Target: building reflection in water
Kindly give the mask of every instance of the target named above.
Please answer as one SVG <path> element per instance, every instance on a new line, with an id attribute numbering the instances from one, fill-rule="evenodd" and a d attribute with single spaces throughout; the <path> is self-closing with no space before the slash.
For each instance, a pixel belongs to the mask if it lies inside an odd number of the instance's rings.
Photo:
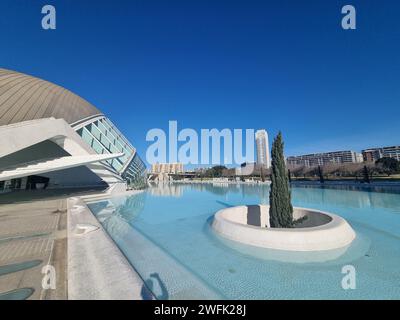
<path id="1" fill-rule="evenodd" d="M 182 197 L 184 189 L 182 185 L 174 183 L 165 183 L 161 184 L 161 183 L 157 185 L 148 189 L 149 194 L 153 195 L 154 196 L 167 196 L 178 197 Z"/>
<path id="2" fill-rule="evenodd" d="M 400 213 L 400 198 L 398 194 L 361 191 L 352 191 L 322 188 L 305 188 L 301 187 L 292 189 L 292 197 L 296 202 L 296 199 L 301 199 L 301 203 L 308 204 L 333 203 L 336 205 L 354 208 L 386 208 Z"/>
<path id="3" fill-rule="evenodd" d="M 190 188 L 188 189 L 204 192 L 208 192 L 216 195 L 223 196 L 229 194 L 241 194 L 244 196 L 257 196 L 264 200 L 268 197 L 269 189 L 269 185 L 247 184 L 243 184 L 221 183 L 203 183 L 183 184 L 175 183 L 182 188 Z"/>
<path id="4" fill-rule="evenodd" d="M 145 191 L 125 198 L 123 197 L 113 198 L 88 205 L 93 212 L 96 212 L 96 217 L 110 234 L 122 236 L 130 230 L 130 226 L 141 213 L 144 210 L 147 193 Z"/>
<path id="5" fill-rule="evenodd" d="M 374 192 L 355 190 L 348 188 L 341 187 L 341 189 L 333 188 L 321 188 L 301 186 L 292 187 L 292 198 L 294 203 L 300 202 L 302 206 L 309 204 L 316 204 L 333 203 L 339 206 L 347 206 L 353 208 L 386 208 L 396 212 L 400 213 L 400 198 L 398 193 L 380 192 Z M 225 196 L 229 194 L 241 194 L 243 198 L 252 197 L 257 197 L 261 204 L 269 204 L 269 192 L 270 188 L 268 185 L 252 184 L 238 184 L 216 183 L 195 183 L 191 184 L 175 182 L 156 186 L 148 190 L 149 194 L 157 196 L 165 196 L 182 197 L 185 190 L 190 190 L 210 193 L 219 196 Z"/>
<path id="6" fill-rule="evenodd" d="M 122 197 L 116 198 L 91 204 L 97 217 L 102 224 L 106 225 L 113 224 L 113 229 L 118 225 L 121 220 L 131 225 L 144 209 L 147 195 L 182 198 L 185 192 L 190 190 L 208 193 L 223 197 L 229 194 L 237 194 L 245 198 L 251 197 L 258 198 L 261 204 L 269 204 L 269 186 L 265 185 L 237 184 L 215 184 L 199 183 L 195 184 L 177 183 L 170 183 L 151 188 L 146 191 L 126 198 Z M 316 188 L 296 187 L 292 189 L 292 198 L 295 206 L 308 207 L 318 206 L 320 204 L 334 204 L 338 206 L 350 208 L 366 209 L 383 208 L 388 209 L 392 212 L 400 214 L 400 198 L 398 194 L 361 191 L 355 191 L 341 190 L 326 188 Z"/>

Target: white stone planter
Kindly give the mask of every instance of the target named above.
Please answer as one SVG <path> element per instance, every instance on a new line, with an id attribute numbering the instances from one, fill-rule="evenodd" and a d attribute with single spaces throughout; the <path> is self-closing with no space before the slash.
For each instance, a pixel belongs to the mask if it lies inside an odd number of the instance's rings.
<path id="1" fill-rule="evenodd" d="M 231 240 L 254 246 L 272 249 L 294 251 L 318 251 L 338 249 L 347 246 L 355 239 L 356 235 L 354 231 L 348 223 L 344 219 L 337 215 L 312 209 L 298 208 L 294 208 L 294 218 L 298 219 L 307 215 L 307 219 L 301 223 L 295 228 L 269 228 L 269 206 L 259 205 L 261 206 L 239 206 L 221 210 L 216 213 L 213 220 L 212 225 L 213 230 L 224 237 Z"/>

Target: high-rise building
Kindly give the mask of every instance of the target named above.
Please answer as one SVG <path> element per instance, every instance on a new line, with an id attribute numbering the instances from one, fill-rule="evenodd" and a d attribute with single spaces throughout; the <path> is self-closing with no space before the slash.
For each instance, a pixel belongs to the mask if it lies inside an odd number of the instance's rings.
<path id="1" fill-rule="evenodd" d="M 268 138 L 268 134 L 266 130 L 257 130 L 255 134 L 256 143 L 257 159 L 257 165 L 268 168 L 270 167 L 269 146 Z"/>
<path id="2" fill-rule="evenodd" d="M 387 157 L 396 159 L 396 160 L 400 161 L 400 146 L 393 146 L 389 147 L 383 147 L 382 149 L 382 153 L 383 157 Z"/>
<path id="3" fill-rule="evenodd" d="M 379 148 L 374 148 L 370 149 L 362 150 L 363 161 L 368 162 L 374 162 L 379 159 L 382 158 L 382 150 Z"/>
<path id="4" fill-rule="evenodd" d="M 399 161 L 400 161 L 400 146 L 389 146 L 391 147 L 370 148 L 371 149 L 362 150 L 363 160 L 367 162 L 374 162 L 381 158 L 393 158 Z"/>
<path id="5" fill-rule="evenodd" d="M 87 101 L 68 90 L 47 81 L 24 74 L 0 68 L 0 193 L 12 189 L 31 189 L 94 186 L 110 187 L 114 190 L 126 189 L 126 183 L 131 184 L 144 177 L 146 167 L 131 143 L 101 111 Z"/>
<path id="6" fill-rule="evenodd" d="M 362 154 L 352 151 L 347 150 L 345 151 L 338 151 L 332 152 L 311 154 L 298 156 L 292 156 L 287 158 L 287 162 L 288 166 L 304 166 L 308 167 L 321 166 L 328 164 L 357 163 L 362 162 Z"/>

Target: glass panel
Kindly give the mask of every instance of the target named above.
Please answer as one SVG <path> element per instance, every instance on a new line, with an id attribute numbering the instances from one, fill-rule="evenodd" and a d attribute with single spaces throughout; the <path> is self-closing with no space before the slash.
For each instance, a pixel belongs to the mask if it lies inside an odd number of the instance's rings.
<path id="1" fill-rule="evenodd" d="M 105 149 L 106 147 L 109 151 L 111 147 L 111 143 L 110 142 L 104 134 L 103 133 L 100 137 L 100 141 L 105 147 Z"/>
<path id="2" fill-rule="evenodd" d="M 104 148 L 97 140 L 93 139 L 92 148 L 96 153 L 100 154 L 104 153 Z"/>
<path id="3" fill-rule="evenodd" d="M 106 130 L 110 130 L 111 129 L 110 126 L 105 119 L 101 119 L 102 124 L 108 129 Z"/>
<path id="4" fill-rule="evenodd" d="M 90 146 L 92 146 L 93 141 L 93 137 L 90 135 L 89 131 L 85 128 L 83 128 L 82 135 L 83 140 Z"/>
<path id="5" fill-rule="evenodd" d="M 107 130 L 107 129 L 104 125 L 102 121 L 99 121 L 97 125 L 98 125 L 98 127 L 103 134 L 107 136 L 108 135 Z"/>
<path id="6" fill-rule="evenodd" d="M 120 171 L 122 168 L 123 167 L 121 163 L 120 165 L 120 162 L 115 159 L 112 160 L 114 160 L 112 164 L 113 168 L 118 171 Z"/>
<path id="7" fill-rule="evenodd" d="M 96 139 L 100 140 L 101 138 L 101 133 L 99 129 L 94 125 L 90 125 L 90 131 Z"/>

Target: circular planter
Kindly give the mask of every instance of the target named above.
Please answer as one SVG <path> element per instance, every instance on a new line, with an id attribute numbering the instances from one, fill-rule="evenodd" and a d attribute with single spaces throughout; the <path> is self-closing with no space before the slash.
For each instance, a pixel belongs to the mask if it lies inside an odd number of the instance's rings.
<path id="1" fill-rule="evenodd" d="M 337 215 L 312 209 L 300 208 L 294 208 L 293 216 L 295 220 L 305 217 L 307 218 L 293 228 L 269 228 L 269 206 L 261 205 L 255 206 L 241 206 L 224 209 L 217 212 L 214 217 L 212 224 L 213 230 L 224 237 L 234 241 L 258 247 L 281 250 L 294 251 L 318 251 L 338 249 L 347 246 L 355 239 L 356 235 L 354 231 L 348 223 L 344 219 Z"/>

